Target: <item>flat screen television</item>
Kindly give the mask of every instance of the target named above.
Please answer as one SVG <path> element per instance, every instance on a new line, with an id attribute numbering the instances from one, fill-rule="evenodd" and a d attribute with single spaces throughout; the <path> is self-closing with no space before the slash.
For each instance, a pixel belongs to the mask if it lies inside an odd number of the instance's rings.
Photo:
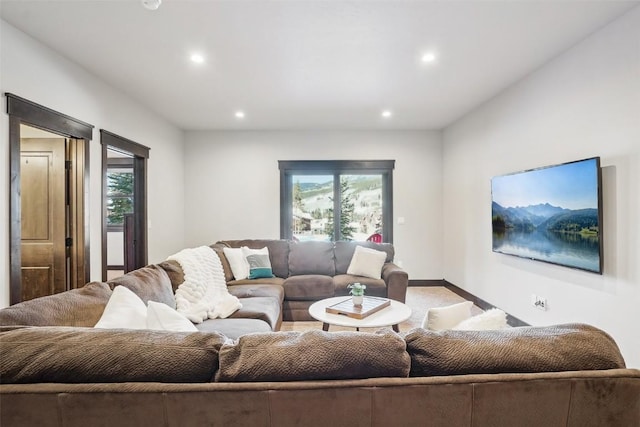
<path id="1" fill-rule="evenodd" d="M 581 160 L 493 177 L 491 181 L 492 197 L 492 246 L 494 252 L 555 264 L 602 274 L 603 265 L 602 240 L 602 202 L 600 157 Z"/>

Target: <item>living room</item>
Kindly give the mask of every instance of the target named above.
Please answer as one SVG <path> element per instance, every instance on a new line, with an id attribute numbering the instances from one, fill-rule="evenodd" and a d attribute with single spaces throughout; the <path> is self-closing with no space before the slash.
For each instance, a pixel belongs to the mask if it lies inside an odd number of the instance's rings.
<path id="1" fill-rule="evenodd" d="M 628 1 L 629 9 L 544 62 L 444 127 L 399 129 L 378 121 L 368 129 L 302 127 L 287 129 L 244 128 L 240 122 L 232 128 L 202 130 L 177 126 L 129 94 L 105 81 L 5 20 L 0 21 L 1 40 L 0 89 L 95 125 L 90 157 L 91 242 L 101 242 L 101 205 L 100 154 L 98 129 L 106 129 L 151 147 L 148 176 L 149 262 L 159 262 L 181 249 L 227 239 L 250 237 L 275 238 L 279 236 L 280 205 L 278 160 L 394 159 L 394 217 L 403 217 L 406 223 L 393 225 L 396 256 L 413 280 L 445 280 L 535 326 L 581 321 L 601 328 L 614 336 L 629 367 L 640 367 L 640 341 L 633 325 L 639 324 L 640 280 L 640 234 L 637 227 L 640 159 L 640 87 L 639 70 L 640 9 Z M 597 156 L 602 160 L 604 216 L 604 273 L 600 275 L 502 255 L 491 252 L 490 211 L 491 193 L 490 180 L 495 175 Z M 7 224 L 0 245 L 0 269 L 9 284 L 9 241 Z M 3 135 L 0 157 L 4 165 L 9 164 L 8 115 L 3 113 L 0 130 Z M 99 244 L 91 249 L 91 276 L 100 279 L 101 255 Z M 530 304 L 530 294 L 545 296 L 550 308 L 542 312 Z M 0 199 L 9 200 L 9 173 L 0 176 Z M 0 297 L 0 308 L 9 305 L 9 286 L 4 285 Z M 0 212 L 3 223 L 10 224 L 7 207 Z M 166 90 L 181 97 L 180 83 Z"/>

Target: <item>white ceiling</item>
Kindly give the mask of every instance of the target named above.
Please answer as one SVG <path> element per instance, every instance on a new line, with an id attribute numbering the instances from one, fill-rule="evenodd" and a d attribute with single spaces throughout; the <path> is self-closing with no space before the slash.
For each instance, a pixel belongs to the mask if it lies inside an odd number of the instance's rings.
<path id="1" fill-rule="evenodd" d="M 1 18 L 67 57 L 184 130 L 217 129 L 441 129 L 625 12 L 638 5 L 638 1 L 601 1 L 557 0 L 521 1 L 414 1 L 226 0 L 164 0 L 158 11 L 145 10 L 139 0 L 28 1 L 0 0 Z M 435 63 L 429 65 L 419 62 L 422 53 L 432 50 L 439 55 Z M 192 52 L 198 50 L 207 58 L 200 67 L 188 60 Z M 394 113 L 388 120 L 379 115 L 384 108 Z M 238 108 L 246 112 L 242 121 L 233 116 Z"/>

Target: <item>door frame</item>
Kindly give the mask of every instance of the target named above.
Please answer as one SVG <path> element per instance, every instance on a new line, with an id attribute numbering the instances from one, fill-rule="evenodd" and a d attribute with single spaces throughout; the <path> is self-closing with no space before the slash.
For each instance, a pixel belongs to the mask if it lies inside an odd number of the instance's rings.
<path id="1" fill-rule="evenodd" d="M 20 125 L 23 124 L 55 133 L 70 139 L 80 164 L 74 165 L 74 173 L 69 183 L 73 191 L 76 209 L 72 209 L 71 220 L 74 242 L 72 246 L 72 267 L 68 272 L 72 288 L 81 287 L 90 280 L 89 203 L 89 144 L 91 140 L 94 126 L 10 93 L 5 93 L 7 100 L 7 112 L 9 117 L 10 179 L 10 304 L 21 302 L 21 238 L 20 151 Z"/>
<path id="2" fill-rule="evenodd" d="M 100 139 L 102 147 L 102 280 L 107 281 L 107 208 L 106 204 L 108 159 L 106 150 L 110 147 L 133 155 L 134 193 L 134 239 L 136 243 L 133 252 L 135 258 L 134 267 L 139 268 L 146 266 L 148 262 L 148 240 L 147 199 L 147 164 L 150 148 L 136 142 L 120 136 L 101 128 Z"/>

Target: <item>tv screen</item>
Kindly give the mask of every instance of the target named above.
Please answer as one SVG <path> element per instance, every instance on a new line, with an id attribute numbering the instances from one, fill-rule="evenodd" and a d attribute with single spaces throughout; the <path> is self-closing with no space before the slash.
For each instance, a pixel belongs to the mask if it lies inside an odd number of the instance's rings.
<path id="1" fill-rule="evenodd" d="M 602 274 L 602 240 L 601 235 L 602 211 L 600 157 L 582 160 L 494 177 L 491 181 L 492 193 L 492 245 L 495 252 L 551 263 Z"/>

